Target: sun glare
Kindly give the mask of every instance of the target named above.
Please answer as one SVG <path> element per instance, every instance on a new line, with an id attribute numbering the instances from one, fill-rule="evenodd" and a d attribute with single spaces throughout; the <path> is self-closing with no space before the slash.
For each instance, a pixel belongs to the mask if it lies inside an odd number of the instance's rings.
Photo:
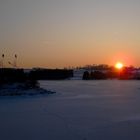
<path id="1" fill-rule="evenodd" d="M 117 69 L 122 69 L 123 68 L 123 64 L 121 62 L 117 62 L 115 66 Z"/>

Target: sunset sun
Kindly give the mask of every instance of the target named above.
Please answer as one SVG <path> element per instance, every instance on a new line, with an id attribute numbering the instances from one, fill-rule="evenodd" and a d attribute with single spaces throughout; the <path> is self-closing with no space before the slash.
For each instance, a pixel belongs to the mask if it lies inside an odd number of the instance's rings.
<path id="1" fill-rule="evenodd" d="M 120 62 L 118 62 L 115 64 L 115 68 L 120 69 L 122 69 L 124 65 Z"/>

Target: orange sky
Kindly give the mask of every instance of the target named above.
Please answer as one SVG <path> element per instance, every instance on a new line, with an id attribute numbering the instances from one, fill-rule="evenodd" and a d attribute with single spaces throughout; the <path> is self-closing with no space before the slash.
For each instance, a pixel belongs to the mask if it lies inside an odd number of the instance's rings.
<path id="1" fill-rule="evenodd" d="M 18 66 L 28 68 L 35 67 L 39 67 L 60 68 L 72 66 L 83 66 L 89 64 L 105 64 L 114 65 L 117 61 L 121 61 L 125 65 L 130 66 L 128 65 L 140 66 L 140 40 L 139 42 L 140 30 L 139 26 L 140 24 L 140 2 L 136 0 L 101 0 L 95 1 L 85 0 L 45 0 L 28 0 L 22 1 L 14 0 L 6 1 L 0 1 L 0 54 L 5 53 L 5 65 L 8 66 L 8 61 L 13 61 L 15 52 L 18 56 Z"/>

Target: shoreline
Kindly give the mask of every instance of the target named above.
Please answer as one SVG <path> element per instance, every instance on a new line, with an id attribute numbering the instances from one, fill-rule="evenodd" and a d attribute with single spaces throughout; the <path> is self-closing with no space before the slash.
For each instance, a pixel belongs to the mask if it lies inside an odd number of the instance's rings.
<path id="1" fill-rule="evenodd" d="M 14 83 L 10 84 L 3 84 L 5 85 L 1 86 L 0 93 L 0 97 L 5 96 L 29 96 L 40 95 L 49 94 L 53 94 L 56 92 L 52 91 L 51 91 L 44 89 L 40 87 L 28 88 L 24 87 L 24 84 L 18 83 Z"/>

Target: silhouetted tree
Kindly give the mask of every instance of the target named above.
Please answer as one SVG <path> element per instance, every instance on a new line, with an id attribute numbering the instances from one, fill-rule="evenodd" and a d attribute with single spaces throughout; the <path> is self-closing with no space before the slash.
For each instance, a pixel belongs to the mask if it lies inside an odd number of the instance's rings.
<path id="1" fill-rule="evenodd" d="M 93 75 L 93 79 L 107 79 L 106 74 L 100 71 L 94 71 Z"/>
<path id="2" fill-rule="evenodd" d="M 89 80 L 90 79 L 90 75 L 88 71 L 85 71 L 83 75 L 83 80 Z"/>
<path id="3" fill-rule="evenodd" d="M 92 70 L 90 74 L 90 79 L 93 79 L 94 77 L 94 72 Z"/>

